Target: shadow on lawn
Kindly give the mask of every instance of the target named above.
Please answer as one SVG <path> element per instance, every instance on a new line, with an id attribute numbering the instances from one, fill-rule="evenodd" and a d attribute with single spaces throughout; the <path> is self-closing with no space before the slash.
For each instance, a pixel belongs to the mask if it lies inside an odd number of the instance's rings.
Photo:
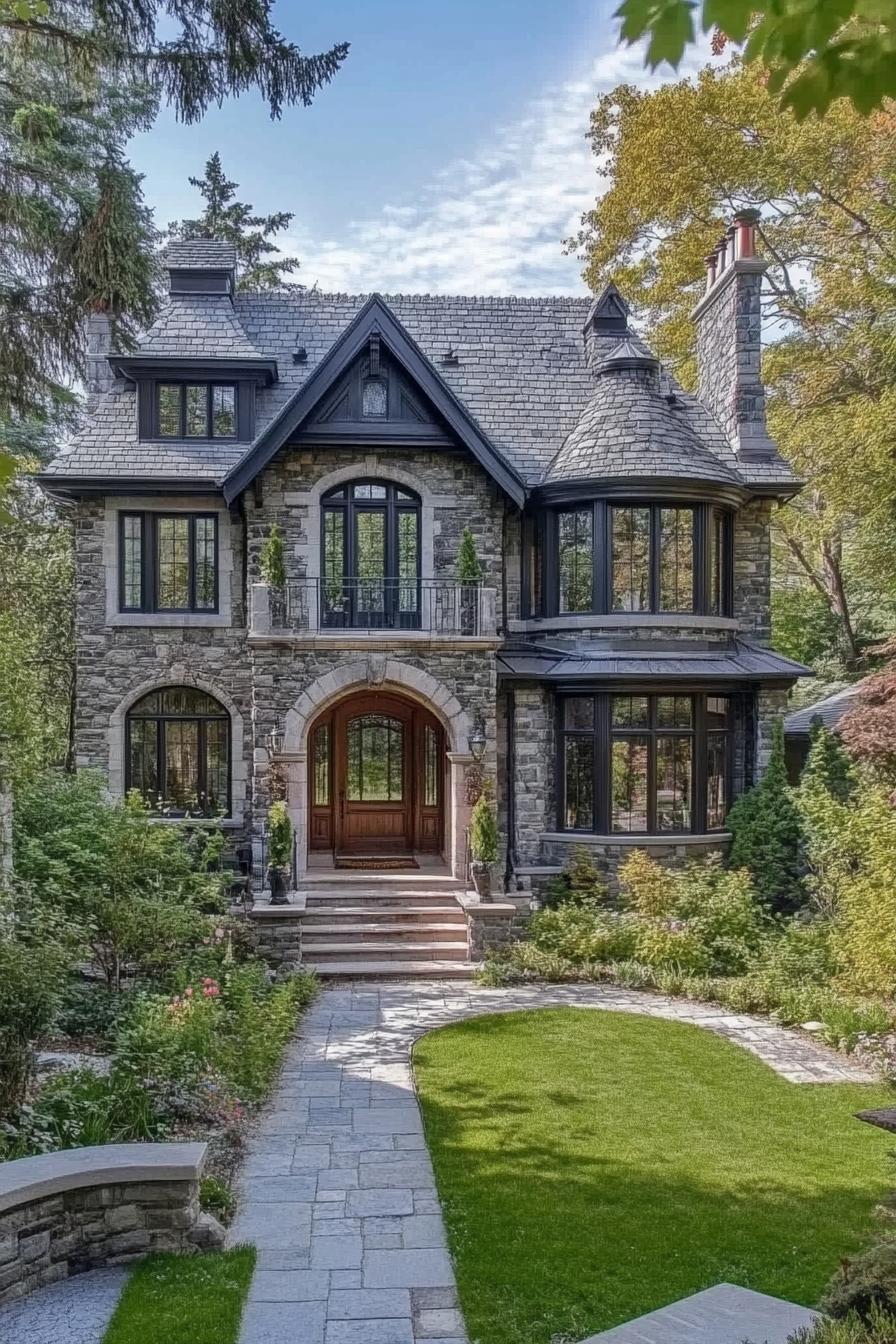
<path id="1" fill-rule="evenodd" d="M 633 1094 L 630 1135 L 620 1125 L 618 1096 L 609 1125 L 575 1090 L 542 1086 L 533 1097 L 497 1078 L 493 1085 L 451 1075 L 449 1102 L 439 1096 L 448 1080 L 433 1070 L 420 1096 L 470 1335 L 484 1344 L 540 1344 L 559 1333 L 577 1340 L 724 1280 L 811 1305 L 842 1256 L 858 1248 L 871 1234 L 870 1211 L 879 1193 L 869 1172 L 848 1172 L 836 1159 L 845 1115 L 835 1111 L 827 1138 L 811 1131 L 812 1105 L 803 1113 L 798 1093 L 758 1061 L 749 1060 L 747 1072 L 768 1074 L 767 1112 L 753 1118 L 738 1103 L 737 1067 L 733 1086 L 722 1090 L 714 1128 L 703 1112 L 692 1135 L 681 1130 L 688 1122 L 686 1094 L 675 1114 L 655 1114 Z M 496 1017 L 445 1029 L 492 1037 L 498 1050 L 509 1021 Z M 856 1142 L 881 1143 L 852 1120 Z M 770 1114 L 777 1099 L 783 1112 L 779 1129 Z M 418 1061 L 427 1054 L 425 1037 L 417 1049 Z M 625 1157 L 613 1156 L 631 1138 Z"/>

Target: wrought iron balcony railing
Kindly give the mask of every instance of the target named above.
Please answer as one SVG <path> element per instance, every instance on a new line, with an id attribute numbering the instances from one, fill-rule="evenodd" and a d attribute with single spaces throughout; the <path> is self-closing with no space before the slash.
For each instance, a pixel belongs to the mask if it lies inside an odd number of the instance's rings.
<path id="1" fill-rule="evenodd" d="M 305 578 L 291 581 L 280 591 L 260 583 L 252 587 L 252 634 L 337 633 L 341 631 L 378 632 L 419 632 L 445 638 L 493 636 L 496 632 L 496 591 L 479 584 L 440 579 L 364 578 L 319 579 Z"/>

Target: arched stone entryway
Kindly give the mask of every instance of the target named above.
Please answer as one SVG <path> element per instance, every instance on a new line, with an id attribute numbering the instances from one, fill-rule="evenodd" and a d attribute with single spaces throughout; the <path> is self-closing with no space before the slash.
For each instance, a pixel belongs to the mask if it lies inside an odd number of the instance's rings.
<path id="1" fill-rule="evenodd" d="M 443 769 L 440 796 L 442 840 L 441 852 L 455 877 L 464 877 L 465 833 L 470 811 L 466 798 L 465 768 L 472 760 L 468 746 L 470 726 L 467 714 L 449 688 L 425 671 L 382 655 L 371 655 L 332 670 L 309 685 L 286 716 L 284 753 L 289 785 L 288 802 L 297 840 L 297 857 L 300 870 L 307 866 L 312 840 L 309 825 L 310 805 L 313 799 L 311 751 L 311 732 L 330 712 L 358 696 L 393 696 L 396 701 L 422 708 L 441 732 L 440 751 Z M 423 727 L 427 720 L 424 715 L 419 722 Z"/>

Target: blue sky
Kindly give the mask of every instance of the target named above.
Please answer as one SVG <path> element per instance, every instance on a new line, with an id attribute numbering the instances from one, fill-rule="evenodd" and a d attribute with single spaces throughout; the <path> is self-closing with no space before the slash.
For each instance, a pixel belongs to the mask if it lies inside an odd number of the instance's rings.
<path id="1" fill-rule="evenodd" d="M 581 293 L 580 264 L 561 247 L 600 186 L 586 138 L 589 110 L 598 92 L 624 80 L 648 84 L 639 52 L 618 49 L 611 5 L 600 0 L 566 0 L 553 4 L 528 0 L 378 0 L 333 0 L 317 5 L 278 0 L 274 19 L 285 34 L 309 52 L 346 39 L 352 47 L 343 69 L 308 109 L 288 108 L 276 123 L 256 95 L 231 101 L 194 126 L 179 126 L 167 112 L 130 146 L 132 161 L 145 176 L 145 192 L 160 224 L 198 211 L 199 197 L 186 178 L 201 174 L 206 157 L 217 148 L 228 176 L 240 183 L 240 197 L 262 210 L 290 209 L 296 216 L 282 246 L 302 259 L 301 280 L 325 289 L 483 293 Z"/>

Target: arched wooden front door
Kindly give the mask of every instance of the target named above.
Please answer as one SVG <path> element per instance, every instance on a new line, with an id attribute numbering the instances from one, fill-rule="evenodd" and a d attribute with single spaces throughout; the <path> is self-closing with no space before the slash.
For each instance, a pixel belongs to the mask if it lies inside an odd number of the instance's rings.
<path id="1" fill-rule="evenodd" d="M 443 732 L 433 715 L 415 703 L 390 693 L 371 692 L 353 696 L 322 715 L 312 728 L 310 746 L 310 848 L 357 855 L 403 854 L 416 850 L 440 852 L 443 835 L 444 755 Z"/>

